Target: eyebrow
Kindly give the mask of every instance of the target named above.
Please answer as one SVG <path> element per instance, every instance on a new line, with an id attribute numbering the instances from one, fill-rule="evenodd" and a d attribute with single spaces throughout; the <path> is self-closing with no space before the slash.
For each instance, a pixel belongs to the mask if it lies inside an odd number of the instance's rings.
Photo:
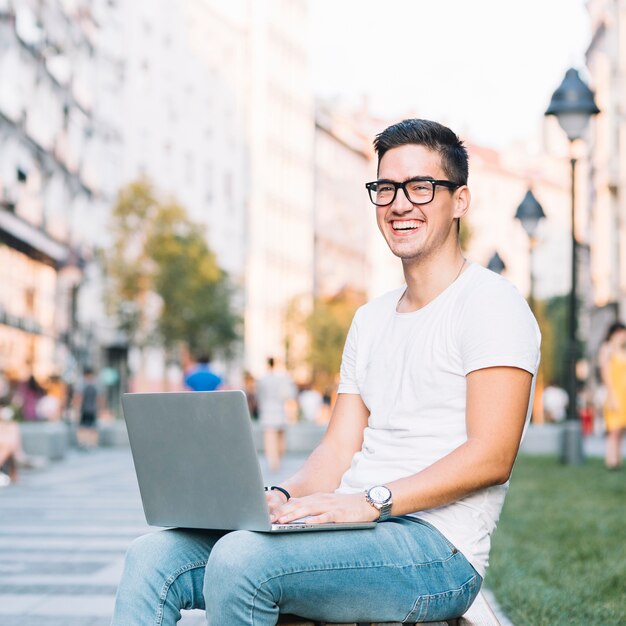
<path id="1" fill-rule="evenodd" d="M 411 181 L 428 181 L 437 180 L 435 176 L 422 175 L 417 176 L 411 176 L 401 181 L 396 181 L 391 179 L 385 178 L 381 178 L 376 180 L 376 182 L 387 182 L 391 183 L 400 182 L 405 183 Z"/>

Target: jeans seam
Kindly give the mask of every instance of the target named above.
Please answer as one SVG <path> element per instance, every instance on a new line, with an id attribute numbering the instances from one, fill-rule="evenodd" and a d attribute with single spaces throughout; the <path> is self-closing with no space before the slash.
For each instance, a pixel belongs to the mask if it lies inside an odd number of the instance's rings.
<path id="1" fill-rule="evenodd" d="M 441 596 L 447 596 L 454 597 L 462 595 L 464 593 L 465 589 L 475 584 L 478 578 L 482 579 L 479 574 L 475 574 L 458 588 L 436 594 L 431 594 L 420 596 L 417 598 L 411 610 L 404 619 L 403 622 L 415 619 L 417 623 L 423 622 L 427 617 L 428 608 L 431 600 Z M 419 611 L 416 615 L 416 611 Z"/>
<path id="2" fill-rule="evenodd" d="M 197 561 L 189 563 L 175 571 L 165 580 L 159 598 L 155 619 L 155 626 L 161 626 L 163 621 L 164 609 L 164 604 L 172 584 L 181 575 L 193 569 L 202 568 L 206 567 L 208 560 L 201 561 Z"/>
<path id="3" fill-rule="evenodd" d="M 403 569 L 428 566 L 437 563 L 445 563 L 456 555 L 451 553 L 447 558 L 435 560 L 424 563 L 415 563 L 404 565 L 386 564 L 354 565 L 321 567 L 306 569 L 299 569 L 286 572 L 282 572 L 266 578 L 257 585 L 253 596 L 250 608 L 250 625 L 254 626 L 254 616 L 256 600 L 261 588 L 269 582 L 278 578 L 306 573 L 330 571 L 335 572 L 349 570 L 358 570 L 385 567 L 397 569 Z M 409 615 L 415 610 L 415 606 L 419 601 L 419 597 L 413 605 Z M 467 582 L 456 590 L 450 590 L 453 592 L 463 589 Z"/>

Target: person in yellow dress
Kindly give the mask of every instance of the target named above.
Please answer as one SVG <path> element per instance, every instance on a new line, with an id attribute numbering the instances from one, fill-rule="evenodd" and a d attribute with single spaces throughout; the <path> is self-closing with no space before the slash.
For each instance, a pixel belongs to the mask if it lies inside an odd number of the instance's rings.
<path id="1" fill-rule="evenodd" d="M 605 423 L 607 434 L 605 461 L 607 469 L 618 469 L 622 464 L 621 445 L 622 434 L 626 428 L 626 326 L 620 322 L 615 322 L 609 327 L 605 340 L 600 349 L 599 360 L 601 379 L 606 391 L 604 410 Z"/>

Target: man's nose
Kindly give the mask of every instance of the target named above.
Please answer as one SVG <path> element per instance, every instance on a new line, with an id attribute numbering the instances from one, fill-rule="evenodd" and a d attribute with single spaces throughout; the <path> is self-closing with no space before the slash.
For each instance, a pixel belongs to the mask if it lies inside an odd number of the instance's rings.
<path id="1" fill-rule="evenodd" d="M 392 209 L 397 212 L 402 213 L 408 212 L 413 208 L 413 204 L 409 200 L 407 196 L 404 188 L 398 188 L 396 194 L 396 196 L 392 205 Z"/>

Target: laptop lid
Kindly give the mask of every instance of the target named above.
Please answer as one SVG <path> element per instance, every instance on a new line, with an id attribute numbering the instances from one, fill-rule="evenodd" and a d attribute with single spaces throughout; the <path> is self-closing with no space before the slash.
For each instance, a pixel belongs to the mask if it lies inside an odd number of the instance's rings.
<path id="1" fill-rule="evenodd" d="M 156 526 L 233 530 L 242 529 L 266 531 L 272 529 L 263 488 L 263 480 L 254 445 L 246 397 L 242 391 L 200 392 L 127 393 L 122 396 L 122 404 L 141 496 L 147 522 Z"/>

